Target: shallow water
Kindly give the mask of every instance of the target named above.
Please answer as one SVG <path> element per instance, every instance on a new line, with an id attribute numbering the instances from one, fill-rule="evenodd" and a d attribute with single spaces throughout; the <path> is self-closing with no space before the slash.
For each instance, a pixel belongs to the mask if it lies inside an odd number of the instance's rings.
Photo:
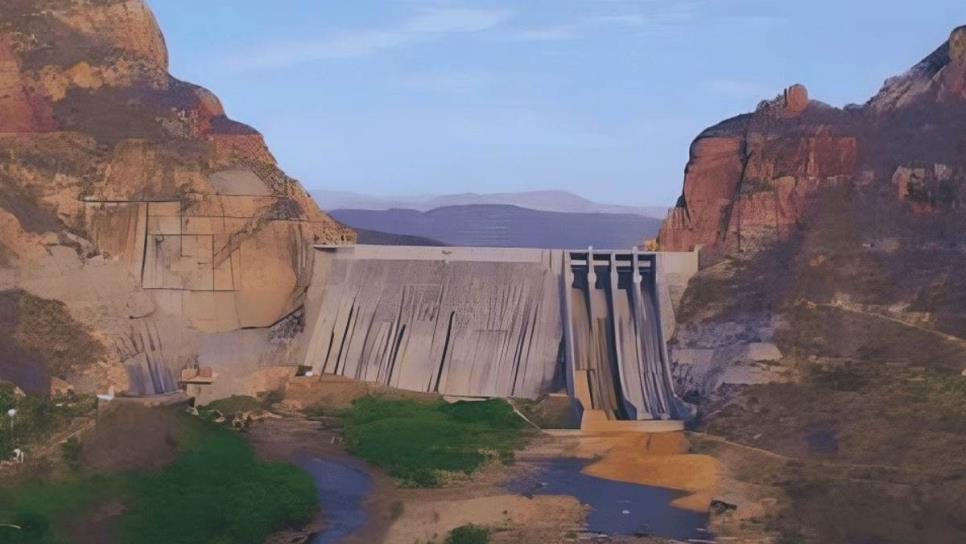
<path id="1" fill-rule="evenodd" d="M 325 517 L 326 529 L 313 536 L 308 544 L 333 544 L 365 525 L 367 517 L 363 501 L 372 489 L 372 480 L 360 463 L 350 459 L 323 459 L 312 457 L 307 457 L 296 462 L 301 468 L 311 474 L 315 482 L 322 510 Z"/>
<path id="2" fill-rule="evenodd" d="M 684 494 L 666 488 L 609 480 L 587 475 L 580 472 L 588 462 L 578 459 L 566 458 L 538 462 L 539 469 L 531 475 L 511 482 L 506 486 L 512 491 L 523 494 L 566 495 L 572 496 L 593 509 L 587 516 L 587 531 L 613 535 L 626 535 L 643 534 L 683 540 L 692 539 L 712 540 L 711 534 L 702 530 L 708 525 L 708 515 L 672 507 L 670 502 Z"/>

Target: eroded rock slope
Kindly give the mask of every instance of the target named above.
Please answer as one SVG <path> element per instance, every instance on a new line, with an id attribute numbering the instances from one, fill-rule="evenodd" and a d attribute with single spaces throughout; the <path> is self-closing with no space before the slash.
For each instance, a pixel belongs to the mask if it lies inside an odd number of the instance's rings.
<path id="1" fill-rule="evenodd" d="M 906 73 L 888 80 L 868 103 L 837 109 L 808 98 L 804 87 L 796 86 L 751 112 L 706 129 L 693 143 L 681 198 L 664 223 L 659 239 L 661 249 L 686 250 L 701 245 L 703 266 L 685 293 L 671 349 L 678 390 L 700 408 L 693 426 L 714 436 L 698 449 L 715 455 L 729 466 L 720 493 L 738 509 L 717 518 L 717 534 L 742 541 L 821 542 L 962 542 L 966 537 L 964 462 L 960 453 L 966 444 L 966 181 L 966 28 L 957 28 L 947 42 Z"/>
<path id="2" fill-rule="evenodd" d="M 272 353 L 287 346 L 269 329 L 298 307 L 308 278 L 309 245 L 354 240 L 354 234 L 325 215 L 297 182 L 280 170 L 258 131 L 228 118 L 215 94 L 169 76 L 165 41 L 152 13 L 143 0 L 7 0 L 0 9 L 0 287 L 11 299 L 60 301 L 78 331 L 95 339 L 104 349 L 89 350 L 62 366 L 55 347 L 26 345 L 19 336 L 0 332 L 3 353 L 27 353 L 36 371 L 29 383 L 21 378 L 17 360 L 0 359 L 0 379 L 14 379 L 35 390 L 44 388 L 52 375 L 61 377 L 81 388 L 93 389 L 112 384 L 137 394 L 170 389 L 179 368 L 205 363 L 198 359 L 203 346 L 226 334 L 256 336 L 239 357 L 250 371 L 280 358 Z"/>

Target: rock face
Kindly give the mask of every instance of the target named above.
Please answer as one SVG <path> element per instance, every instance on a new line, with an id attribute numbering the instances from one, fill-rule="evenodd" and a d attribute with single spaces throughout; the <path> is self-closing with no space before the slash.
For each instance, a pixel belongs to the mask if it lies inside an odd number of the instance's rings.
<path id="1" fill-rule="evenodd" d="M 872 191 L 888 191 L 922 214 L 966 207 L 966 160 L 963 156 L 961 123 L 966 111 L 966 27 L 955 28 L 947 42 L 903 75 L 887 80 L 881 91 L 864 105 L 837 109 L 809 98 L 804 85 L 795 84 L 774 100 L 762 102 L 754 113 L 740 115 L 707 129 L 693 142 L 681 197 L 664 222 L 658 239 L 661 249 L 686 250 L 702 245 L 709 255 L 760 251 L 778 241 L 788 239 L 796 232 L 813 196 L 834 185 L 855 184 Z"/>
<path id="2" fill-rule="evenodd" d="M 91 389 L 111 383 L 138 393 L 169 389 L 179 368 L 198 363 L 199 346 L 214 336 L 245 328 L 268 328 L 299 307 L 309 274 L 309 249 L 312 243 L 336 243 L 354 240 L 354 233 L 325 216 L 296 180 L 282 173 L 257 130 L 227 118 L 218 98 L 205 89 L 170 77 L 165 42 L 152 13 L 142 0 L 8 0 L 0 15 L 0 290 L 21 289 L 41 298 L 63 301 L 71 315 L 90 326 L 106 350 L 94 360 L 76 361 L 76 367 L 49 370 Z M 6 378 L 4 361 L 0 361 L 0 379 Z"/>
<path id="3" fill-rule="evenodd" d="M 681 198 L 662 226 L 658 242 L 662 250 L 688 250 L 701 245 L 704 268 L 690 283 L 671 348 L 680 393 L 690 397 L 714 397 L 723 386 L 794 380 L 798 363 L 857 357 L 919 362 L 945 372 L 958 369 L 956 338 L 966 338 L 966 305 L 962 269 L 966 261 L 966 143 L 962 128 L 966 118 L 966 26 L 952 31 L 949 40 L 904 74 L 890 79 L 866 104 L 838 109 L 810 99 L 803 85 L 793 85 L 775 100 L 762 102 L 755 112 L 728 119 L 702 132 L 692 145 Z M 779 358 L 761 360 L 753 351 L 775 344 Z M 885 329 L 902 343 L 883 339 Z"/>

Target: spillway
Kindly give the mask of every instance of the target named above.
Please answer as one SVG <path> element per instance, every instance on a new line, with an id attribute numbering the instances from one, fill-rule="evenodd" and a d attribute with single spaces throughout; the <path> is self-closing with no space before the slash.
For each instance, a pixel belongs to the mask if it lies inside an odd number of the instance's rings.
<path id="1" fill-rule="evenodd" d="M 456 396 L 534 398 L 566 388 L 583 416 L 609 420 L 675 419 L 681 416 L 672 386 L 665 341 L 674 323 L 672 297 L 679 295 L 696 267 L 696 256 L 689 253 L 666 254 L 631 251 L 579 251 L 491 248 L 378 246 L 317 246 L 313 278 L 305 300 L 307 343 L 303 365 L 320 374 L 332 374 L 379 383 L 398 388 Z"/>
<path id="2" fill-rule="evenodd" d="M 673 390 L 670 368 L 657 300 L 657 255 L 634 252 L 596 252 L 591 249 L 581 252 L 569 252 L 569 266 L 565 266 L 565 340 L 571 388 L 582 409 L 599 412 L 607 420 L 632 420 L 673 419 L 681 416 Z"/>

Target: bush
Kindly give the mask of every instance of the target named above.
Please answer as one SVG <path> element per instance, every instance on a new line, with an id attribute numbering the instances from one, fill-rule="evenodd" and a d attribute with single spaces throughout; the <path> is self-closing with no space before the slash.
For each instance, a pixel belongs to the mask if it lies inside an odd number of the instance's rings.
<path id="1" fill-rule="evenodd" d="M 64 427 L 76 417 L 88 415 L 96 408 L 96 398 L 92 396 L 74 396 L 53 399 L 47 396 L 33 395 L 22 396 L 17 394 L 14 386 L 6 382 L 0 382 L 0 459 L 5 460 L 11 456 L 13 448 L 29 446 L 34 442 L 41 441 L 53 433 Z M 7 414 L 8 409 L 17 409 L 11 430 L 11 421 Z"/>
<path id="2" fill-rule="evenodd" d="M 80 468 L 82 459 L 82 447 L 79 441 L 75 437 L 71 437 L 61 444 L 62 453 L 64 460 L 69 467 L 74 470 L 78 470 Z"/>
<path id="3" fill-rule="evenodd" d="M 803 534 L 795 530 L 784 530 L 780 533 L 777 544 L 807 544 L 807 540 Z"/>
<path id="4" fill-rule="evenodd" d="M 522 445 L 521 434 L 525 424 L 505 401 L 461 402 L 450 404 L 443 402 L 422 402 L 411 400 L 392 400 L 380 397 L 368 396 L 355 401 L 350 409 L 342 414 L 347 449 L 352 453 L 387 470 L 404 485 L 425 487 L 438 485 L 440 471 L 470 473 L 489 459 L 496 458 L 505 462 L 511 461 L 513 450 Z"/>
<path id="5" fill-rule="evenodd" d="M 490 541 L 490 530 L 473 524 L 468 524 L 456 528 L 450 533 L 446 540 L 446 544 L 488 544 Z"/>
<path id="6" fill-rule="evenodd" d="M 256 411 L 264 408 L 264 404 L 254 397 L 243 395 L 234 395 L 226 398 L 217 400 L 210 403 L 199 408 L 199 413 L 206 414 L 217 411 L 229 418 L 233 415 L 248 411 Z"/>
<path id="7" fill-rule="evenodd" d="M 138 544 L 168 544 L 219 543 L 259 544 L 272 532 L 286 528 L 302 526 L 313 516 L 318 507 L 318 499 L 312 477 L 291 464 L 261 461 L 255 455 L 251 447 L 238 435 L 215 425 L 192 418 L 185 423 L 189 426 L 188 448 L 177 460 L 160 471 L 139 477 L 133 485 L 134 501 L 121 520 L 123 541 Z"/>
<path id="8" fill-rule="evenodd" d="M 176 461 L 156 471 L 91 475 L 59 482 L 30 482 L 17 486 L 0 487 L 0 523 L 11 523 L 28 527 L 30 531 L 0 528 L 0 543 L 65 544 L 73 541 L 70 528 L 79 515 L 84 515 L 100 505 L 114 501 L 124 504 L 126 509 L 118 521 L 118 541 L 133 544 L 261 544 L 271 532 L 305 524 L 318 510 L 318 498 L 312 477 L 291 464 L 261 461 L 241 436 L 224 428 L 180 413 L 177 434 L 181 450 Z M 65 445 L 65 457 L 70 446 Z"/>

